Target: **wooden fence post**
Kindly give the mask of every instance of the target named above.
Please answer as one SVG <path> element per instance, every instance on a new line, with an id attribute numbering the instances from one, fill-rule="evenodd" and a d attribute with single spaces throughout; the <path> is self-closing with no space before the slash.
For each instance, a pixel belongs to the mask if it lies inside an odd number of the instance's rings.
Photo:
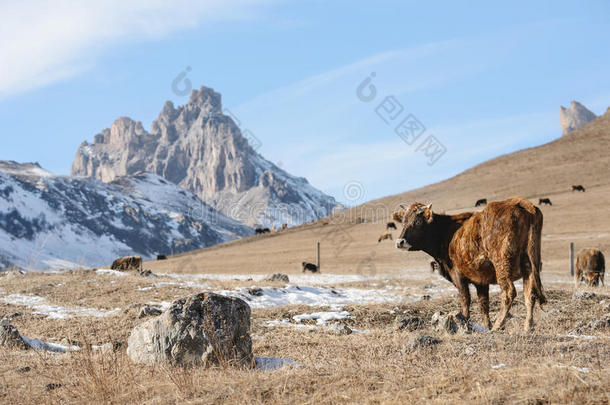
<path id="1" fill-rule="evenodd" d="M 574 243 L 572 242 L 570 242 L 569 252 L 570 264 L 570 274 L 573 278 L 574 274 Z"/>

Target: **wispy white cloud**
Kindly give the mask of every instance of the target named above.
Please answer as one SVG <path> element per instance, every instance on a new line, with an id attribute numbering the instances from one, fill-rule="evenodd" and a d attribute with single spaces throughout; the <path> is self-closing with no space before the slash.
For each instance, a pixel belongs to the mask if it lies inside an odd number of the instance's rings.
<path id="1" fill-rule="evenodd" d="M 102 0 L 90 1 L 68 0 L 21 0 L 21 1 L 0 1 L 0 98 L 39 87 L 73 76 L 94 65 L 101 52 L 119 41 L 138 41 L 162 37 L 176 31 L 193 28 L 204 22 L 223 20 L 235 20 L 253 18 L 257 15 L 257 6 L 268 1 L 244 0 L 177 0 L 173 1 L 149 0 Z"/>

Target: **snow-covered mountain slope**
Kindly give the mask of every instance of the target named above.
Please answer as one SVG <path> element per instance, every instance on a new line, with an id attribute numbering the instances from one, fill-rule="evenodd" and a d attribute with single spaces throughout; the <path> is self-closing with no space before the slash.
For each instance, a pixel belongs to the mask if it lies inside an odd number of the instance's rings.
<path id="1" fill-rule="evenodd" d="M 53 175 L 35 164 L 0 161 L 0 267 L 13 264 L 29 269 L 61 268 L 81 266 L 95 266 L 108 263 L 118 256 L 136 254 L 149 258 L 159 254 L 171 254 L 213 245 L 225 241 L 252 234 L 252 229 L 221 214 L 200 200 L 197 196 L 154 174 L 143 173 L 117 178 L 109 184 L 93 179 Z"/>
<path id="2" fill-rule="evenodd" d="M 295 225 L 307 222 L 329 215 L 337 205 L 335 199 L 312 187 L 305 178 L 293 176 L 262 157 L 249 142 L 260 142 L 253 138 L 247 139 L 233 120 L 222 108 L 221 94 L 202 86 L 200 90 L 192 90 L 188 104 L 175 108 L 171 102 L 166 102 L 157 119 L 152 124 L 150 132 L 145 131 L 141 123 L 126 117 L 119 118 L 111 126 L 95 136 L 93 143 L 84 142 L 78 149 L 72 167 L 72 175 L 91 177 L 107 182 L 121 176 L 143 171 L 155 173 L 193 193 L 211 206 L 228 216 L 250 225 L 278 226 L 284 223 Z"/>

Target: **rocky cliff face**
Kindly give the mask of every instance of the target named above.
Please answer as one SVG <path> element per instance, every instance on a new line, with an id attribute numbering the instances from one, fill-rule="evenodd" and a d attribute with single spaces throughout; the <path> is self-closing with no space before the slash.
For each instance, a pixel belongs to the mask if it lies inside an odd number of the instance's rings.
<path id="1" fill-rule="evenodd" d="M 562 135 L 565 135 L 574 130 L 579 128 L 588 123 L 594 120 L 597 116 L 577 101 L 572 101 L 570 107 L 566 108 L 560 105 L 560 123 L 562 130 Z"/>
<path id="2" fill-rule="evenodd" d="M 23 268 L 40 269 L 106 265 L 119 256 L 137 254 L 151 259 L 158 254 L 178 253 L 212 245 L 233 239 L 253 234 L 252 229 L 226 217 L 204 203 L 197 196 L 154 174 L 145 173 L 115 178 L 110 184 L 93 179 L 53 175 L 35 164 L 0 161 L 0 268 L 15 264 Z"/>
<path id="3" fill-rule="evenodd" d="M 335 200 L 309 185 L 306 179 L 292 176 L 263 158 L 250 145 L 232 119 L 223 113 L 220 94 L 209 88 L 202 87 L 191 92 L 190 100 L 186 105 L 175 108 L 171 102 L 166 102 L 159 116 L 152 124 L 150 132 L 144 130 L 141 123 L 124 117 L 115 121 L 110 128 L 95 136 L 93 144 L 85 142 L 78 149 L 72 168 L 72 175 L 90 177 L 109 182 L 119 176 L 128 175 L 143 171 L 154 173 L 185 189 L 193 192 L 208 204 L 226 215 L 249 225 L 261 225 L 300 224 L 328 215 L 336 205 Z"/>

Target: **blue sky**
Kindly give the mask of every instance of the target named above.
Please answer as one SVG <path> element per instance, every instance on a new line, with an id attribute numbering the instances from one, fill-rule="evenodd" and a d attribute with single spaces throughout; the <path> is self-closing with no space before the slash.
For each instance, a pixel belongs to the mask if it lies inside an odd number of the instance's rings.
<path id="1" fill-rule="evenodd" d="M 27 0 L 14 2 L 0 0 L 0 115 L 2 138 L 0 160 L 35 161 L 54 173 L 68 174 L 76 148 L 121 116 L 129 116 L 149 128 L 167 99 L 183 105 L 189 98 L 172 92 L 172 81 L 189 66 L 187 77 L 193 87 L 208 86 L 222 93 L 224 106 L 239 118 L 242 129 L 248 129 L 263 143 L 258 152 L 293 174 L 306 177 L 315 186 L 349 204 L 393 194 L 446 178 L 499 154 L 547 142 L 560 136 L 558 108 L 576 98 L 598 115 L 610 105 L 610 3 L 603 1 L 569 1 L 507 2 L 467 2 L 374 1 L 275 1 L 271 0 L 177 1 L 100 1 L 96 2 Z M 394 132 L 396 124 L 411 113 L 427 130 L 410 146 Z M 430 135 L 434 135 L 447 151 L 432 166 L 418 147 Z M 401 114 L 387 125 L 375 110 L 389 96 L 403 108 Z M 374 71 L 375 100 L 364 102 L 356 96 L 357 87 Z M 351 199 L 344 195 L 345 186 L 357 182 L 363 191 Z"/>

